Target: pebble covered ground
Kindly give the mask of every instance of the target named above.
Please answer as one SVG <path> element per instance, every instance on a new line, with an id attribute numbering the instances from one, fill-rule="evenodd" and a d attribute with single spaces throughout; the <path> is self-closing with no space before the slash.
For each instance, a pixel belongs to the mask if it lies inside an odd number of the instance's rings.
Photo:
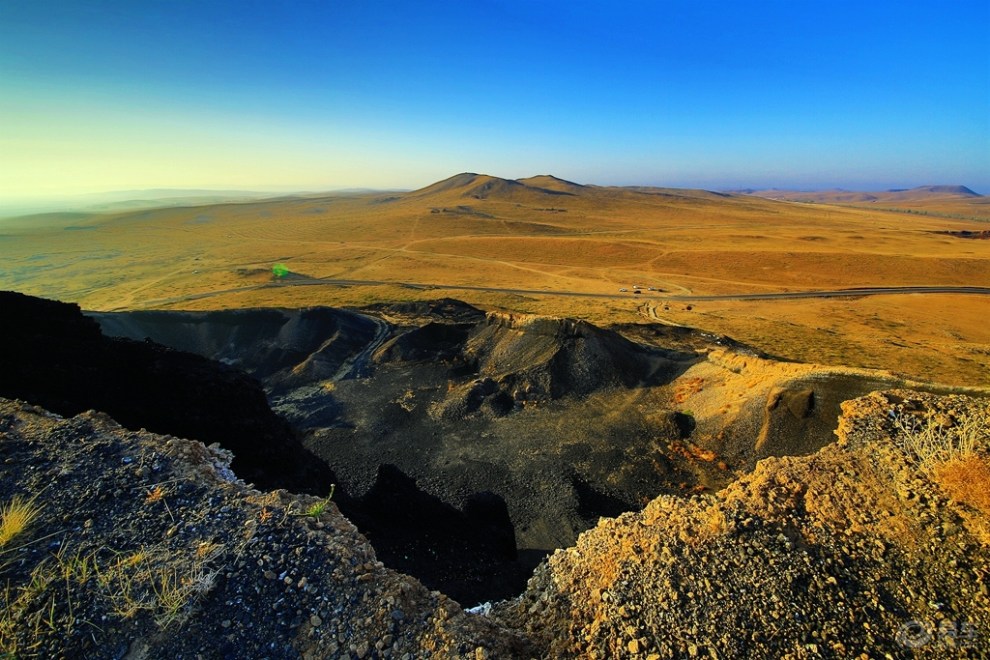
<path id="1" fill-rule="evenodd" d="M 0 504 L 33 496 L 38 515 L 23 531 L 0 545 L 0 656 L 116 658 L 453 658 L 882 657 L 985 657 L 990 651 L 990 438 L 987 400 L 892 390 L 844 403 L 836 442 L 809 456 L 770 458 L 716 495 L 656 498 L 640 512 L 605 520 L 540 566 L 522 597 L 496 604 L 488 615 L 468 614 L 448 598 L 380 565 L 368 543 L 329 499 L 254 490 L 233 477 L 229 453 L 197 442 L 123 429 L 103 414 L 88 412 L 67 420 L 21 402 L 0 400 Z M 925 455 L 917 440 L 925 429 L 949 454 Z"/>
<path id="2" fill-rule="evenodd" d="M 229 469 L 230 454 L 198 442 L 123 429 L 104 414 L 88 412 L 67 420 L 27 404 L 0 399 L 0 504 L 18 496 L 33 497 L 40 508 L 34 522 L 0 549 L 0 657 L 175 658 L 324 658 L 515 657 L 533 654 L 524 639 L 481 617 L 465 614 L 456 602 L 382 566 L 370 545 L 330 501 L 278 491 L 263 493 L 239 483 Z"/>
<path id="3" fill-rule="evenodd" d="M 693 499 L 657 498 L 642 511 L 606 520 L 581 536 L 575 547 L 555 552 L 537 571 L 522 599 L 499 607 L 499 617 L 508 625 L 528 630 L 547 657 L 623 658 L 712 657 L 984 657 L 990 650 L 990 551 L 990 462 L 990 408 L 985 400 L 902 392 L 876 393 L 844 403 L 837 442 L 810 456 L 765 459 L 753 471 L 714 496 Z M 947 474 L 921 464 L 906 431 L 925 426 L 945 445 L 973 441 L 967 466 L 970 487 L 954 488 Z"/>

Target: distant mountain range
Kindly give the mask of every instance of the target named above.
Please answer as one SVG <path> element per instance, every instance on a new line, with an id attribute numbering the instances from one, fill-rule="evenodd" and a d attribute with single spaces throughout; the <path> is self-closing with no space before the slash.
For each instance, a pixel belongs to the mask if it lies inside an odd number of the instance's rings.
<path id="1" fill-rule="evenodd" d="M 552 206 L 555 198 L 560 204 L 565 199 L 579 197 L 616 198 L 639 194 L 713 199 L 733 195 L 746 195 L 775 200 L 830 204 L 853 204 L 886 203 L 892 206 L 944 201 L 983 204 L 985 197 L 963 185 L 932 185 L 875 192 L 852 191 L 841 189 L 810 191 L 747 188 L 721 191 L 647 186 L 604 186 L 579 184 L 546 174 L 516 179 L 506 179 L 485 174 L 464 172 L 413 191 L 354 188 L 319 192 L 289 192 L 194 189 L 145 189 L 86 194 L 55 199 L 0 203 L 0 219 L 32 214 L 113 213 L 158 208 L 192 206 L 270 200 L 293 200 L 345 195 L 394 195 L 409 199 L 442 199 L 463 198 L 481 200 L 497 200 L 534 203 L 540 199 Z"/>
<path id="2" fill-rule="evenodd" d="M 893 189 L 877 192 L 865 192 L 834 189 L 815 191 L 799 191 L 775 189 L 743 189 L 727 191 L 732 193 L 752 195 L 766 198 L 791 201 L 825 203 L 900 202 L 953 198 L 977 198 L 983 196 L 964 186 L 960 185 L 928 185 L 905 189 Z"/>

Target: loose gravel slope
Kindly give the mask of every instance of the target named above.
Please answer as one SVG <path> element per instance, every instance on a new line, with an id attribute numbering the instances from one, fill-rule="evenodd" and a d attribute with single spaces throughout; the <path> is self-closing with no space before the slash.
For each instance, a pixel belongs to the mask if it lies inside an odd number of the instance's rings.
<path id="1" fill-rule="evenodd" d="M 987 401 L 955 396 L 940 397 L 903 391 L 872 395 L 844 403 L 838 441 L 809 456 L 764 459 L 755 470 L 712 497 L 685 499 L 660 496 L 641 511 L 606 520 L 580 537 L 575 547 L 556 552 L 537 572 L 522 599 L 502 607 L 499 615 L 507 624 L 529 629 L 548 657 L 884 657 L 980 657 L 990 649 L 990 602 L 988 592 L 990 528 Z M 925 429 L 961 458 L 948 462 L 943 455 L 923 466 L 913 443 Z M 966 454 L 958 446 L 968 438 L 972 445 Z"/>

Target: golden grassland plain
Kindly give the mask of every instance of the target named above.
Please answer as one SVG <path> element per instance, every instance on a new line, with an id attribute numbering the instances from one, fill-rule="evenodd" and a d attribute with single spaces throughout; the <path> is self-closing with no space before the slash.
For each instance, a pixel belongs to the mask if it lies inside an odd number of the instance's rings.
<path id="1" fill-rule="evenodd" d="M 877 210 L 895 210 L 909 213 L 977 220 L 990 220 L 990 197 L 977 195 L 970 190 L 959 186 L 926 186 L 912 189 L 865 193 L 840 190 L 831 190 L 812 192 L 773 190 L 754 191 L 752 194 L 766 198 L 798 202 L 842 205 Z"/>
<path id="2" fill-rule="evenodd" d="M 198 309 L 268 306 L 351 305 L 452 296 L 485 308 L 583 318 L 602 325 L 658 319 L 730 336 L 779 357 L 815 363 L 881 368 L 913 378 L 953 385 L 990 385 L 990 296 L 924 294 L 822 299 L 724 301 L 672 301 L 668 296 L 779 292 L 877 286 L 990 286 L 990 240 L 967 239 L 937 232 L 990 230 L 979 218 L 986 198 L 935 197 L 917 202 L 929 215 L 857 206 L 800 203 L 692 190 L 607 188 L 574 185 L 546 176 L 512 182 L 481 175 L 460 175 L 413 193 L 346 194 L 95 215 L 53 216 L 0 221 L 0 287 L 77 303 L 87 310 Z M 359 280 L 364 284 L 311 285 L 312 278 Z M 285 263 L 293 274 L 276 282 L 271 271 L 273 263 Z M 565 293 L 599 294 L 604 297 L 576 297 Z"/>

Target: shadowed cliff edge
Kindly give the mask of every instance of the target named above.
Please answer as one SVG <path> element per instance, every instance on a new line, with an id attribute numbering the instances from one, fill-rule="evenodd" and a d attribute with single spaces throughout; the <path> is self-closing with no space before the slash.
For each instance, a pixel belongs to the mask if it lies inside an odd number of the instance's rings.
<path id="1" fill-rule="evenodd" d="M 512 526 L 506 515 L 497 515 L 499 497 L 481 492 L 472 496 L 472 501 L 493 503 L 490 507 L 446 505 L 421 490 L 397 468 L 382 468 L 372 492 L 353 498 L 325 462 L 304 447 L 286 421 L 270 409 L 258 381 L 235 367 L 152 342 L 104 337 L 95 321 L 82 315 L 77 306 L 0 291 L 0 396 L 25 400 L 68 417 L 93 408 L 106 413 L 126 427 L 214 443 L 233 454 L 232 470 L 241 478 L 265 490 L 279 489 L 325 496 L 335 483 L 334 501 L 373 541 L 381 558 L 451 596 L 466 601 L 506 597 L 521 591 L 526 574 L 517 562 Z M 403 502 L 404 508 L 382 506 L 382 496 Z M 254 336 L 243 343 L 254 346 Z M 316 360 L 307 353 L 308 365 Z"/>

